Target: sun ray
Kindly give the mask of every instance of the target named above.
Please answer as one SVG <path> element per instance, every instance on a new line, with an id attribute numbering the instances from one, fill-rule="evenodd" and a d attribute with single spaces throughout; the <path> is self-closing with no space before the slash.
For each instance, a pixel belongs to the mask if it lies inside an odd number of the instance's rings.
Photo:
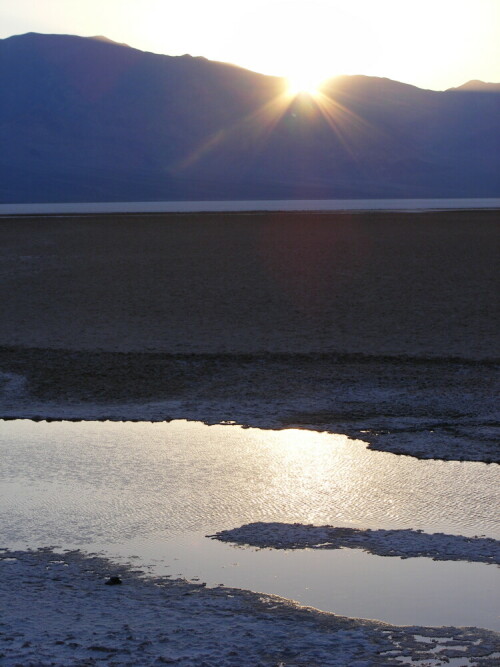
<path id="1" fill-rule="evenodd" d="M 297 97 L 302 98 L 302 105 L 307 101 L 306 107 L 302 107 L 306 118 L 312 119 L 314 110 L 320 113 L 345 150 L 356 160 L 358 145 L 368 137 L 376 141 L 370 124 L 347 107 L 335 99 L 334 86 L 325 84 L 325 80 L 320 84 L 312 85 L 313 79 L 309 78 L 309 83 L 306 87 L 306 79 L 297 78 L 293 88 L 290 83 L 285 90 L 231 126 L 223 129 L 219 129 L 206 138 L 204 142 L 183 159 L 170 167 L 170 173 L 179 173 L 192 167 L 203 158 L 227 142 L 231 143 L 237 135 L 241 147 L 246 145 L 253 154 L 258 153 L 266 143 L 280 120 L 294 103 Z M 324 85 L 323 92 L 317 85 Z M 305 108 L 309 109 L 310 113 L 305 113 Z"/>
<path id="2" fill-rule="evenodd" d="M 368 136 L 373 136 L 373 129 L 370 124 L 354 112 L 336 100 L 331 96 L 319 91 L 314 100 L 319 110 L 328 124 L 349 154 L 354 158 L 356 157 L 356 145 Z"/>
<path id="3" fill-rule="evenodd" d="M 170 168 L 170 173 L 177 173 L 189 168 L 222 143 L 237 134 L 255 147 L 266 142 L 276 125 L 286 112 L 293 100 L 286 92 L 278 95 L 230 127 L 223 130 L 218 130 L 208 137 L 205 142 L 183 159 Z"/>

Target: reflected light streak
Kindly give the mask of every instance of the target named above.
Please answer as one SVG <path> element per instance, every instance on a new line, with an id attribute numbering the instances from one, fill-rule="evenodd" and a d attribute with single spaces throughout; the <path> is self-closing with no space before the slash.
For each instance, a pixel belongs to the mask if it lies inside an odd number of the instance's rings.
<path id="1" fill-rule="evenodd" d="M 356 454 L 348 437 L 342 434 L 328 434 L 300 429 L 287 429 L 275 432 L 258 431 L 260 443 L 264 439 L 269 450 L 267 463 L 269 476 L 266 502 L 271 505 L 276 502 L 281 506 L 284 499 L 294 496 L 295 507 L 301 507 L 300 512 L 305 520 L 313 523 L 319 520 L 319 516 L 331 506 L 332 494 L 347 497 L 356 497 L 357 474 L 353 474 L 355 467 Z M 297 516 L 292 513 L 288 517 L 291 522 L 297 521 Z M 347 523 L 357 525 L 351 518 Z M 363 447 L 366 443 L 356 442 Z"/>

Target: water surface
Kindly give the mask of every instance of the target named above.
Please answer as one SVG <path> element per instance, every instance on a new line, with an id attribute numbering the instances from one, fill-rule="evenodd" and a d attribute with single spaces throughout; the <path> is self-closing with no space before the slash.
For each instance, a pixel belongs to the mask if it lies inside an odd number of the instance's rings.
<path id="1" fill-rule="evenodd" d="M 342 436 L 291 430 L 278 432 L 227 426 L 207 426 L 196 422 L 148 423 L 77 422 L 1 422 L 0 523 L 4 548 L 53 545 L 98 550 L 114 556 L 138 556 L 138 565 L 149 567 L 152 572 L 201 579 L 211 585 L 223 584 L 278 594 L 339 614 L 377 618 L 398 624 L 473 625 L 500 629 L 498 614 L 498 568 L 489 565 L 410 559 L 382 558 L 351 550 L 283 552 L 237 548 L 210 540 L 204 535 L 252 521 L 276 521 L 355 526 L 361 528 L 408 528 L 473 536 L 479 533 L 499 539 L 498 503 L 500 468 L 479 463 L 427 461 L 367 450 L 365 444 Z"/>

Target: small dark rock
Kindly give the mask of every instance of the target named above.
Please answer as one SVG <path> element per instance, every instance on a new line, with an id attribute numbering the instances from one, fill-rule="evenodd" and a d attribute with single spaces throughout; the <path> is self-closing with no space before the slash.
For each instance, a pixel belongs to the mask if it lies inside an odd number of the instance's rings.
<path id="1" fill-rule="evenodd" d="M 122 584 L 122 581 L 120 577 L 118 576 L 111 576 L 105 583 L 105 585 L 115 585 Z"/>

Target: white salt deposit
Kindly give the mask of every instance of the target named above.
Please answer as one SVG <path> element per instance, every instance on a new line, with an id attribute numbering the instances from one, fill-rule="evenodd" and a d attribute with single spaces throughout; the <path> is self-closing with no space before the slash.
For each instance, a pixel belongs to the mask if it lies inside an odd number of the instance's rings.
<path id="1" fill-rule="evenodd" d="M 204 585 L 144 577 L 138 572 L 102 559 L 77 552 L 55 553 L 49 549 L 28 552 L 1 552 L 0 557 L 0 592 L 2 603 L 0 661 L 6 667 L 25 665 L 142 665 L 175 664 L 187 667 L 228 667 L 292 665 L 355 667 L 410 664 L 437 666 L 447 664 L 492 667 L 498 664 L 500 637 L 497 633 L 473 628 L 440 628 L 402 627 L 322 613 L 276 597 L 225 588 L 208 589 Z M 111 575 L 121 577 L 121 585 L 105 586 Z M 468 662 L 453 662 L 457 657 Z"/>
<path id="2" fill-rule="evenodd" d="M 407 211 L 496 209 L 500 207 L 500 198 L 434 198 L 432 199 L 348 199 L 326 200 L 266 200 L 218 201 L 157 201 L 135 202 L 76 202 L 58 203 L 0 204 L 0 215 L 80 215 L 94 213 L 144 213 L 167 212 L 209 212 L 278 211 L 378 211 L 398 210 Z"/>
<path id="3" fill-rule="evenodd" d="M 500 564 L 500 541 L 489 538 L 469 537 L 439 533 L 427 534 L 422 531 L 406 530 L 361 530 L 352 528 L 295 524 L 257 522 L 232 529 L 221 531 L 209 537 L 223 541 L 265 548 L 292 549 L 331 549 L 350 548 L 361 549 L 381 556 L 418 557 L 427 557 L 436 560 L 461 560 Z"/>

